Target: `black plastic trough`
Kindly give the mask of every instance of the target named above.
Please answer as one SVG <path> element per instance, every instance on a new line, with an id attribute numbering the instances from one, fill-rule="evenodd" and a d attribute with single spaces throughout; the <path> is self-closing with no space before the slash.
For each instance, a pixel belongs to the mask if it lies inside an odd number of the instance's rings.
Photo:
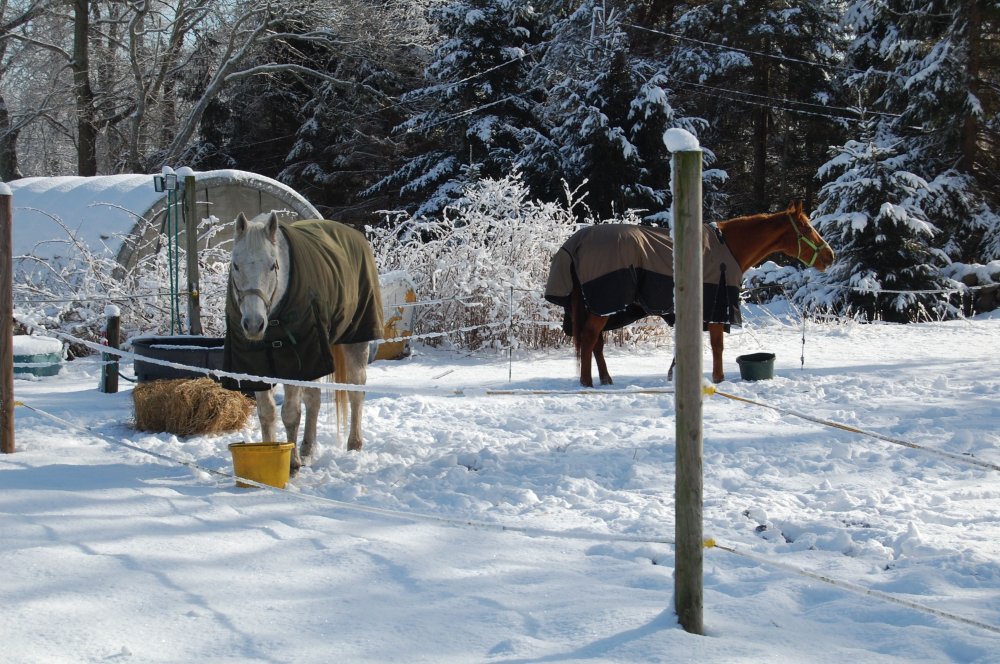
<path id="1" fill-rule="evenodd" d="M 139 356 L 207 369 L 222 369 L 224 344 L 224 338 L 186 335 L 172 336 L 140 337 L 132 341 L 134 353 Z M 164 379 L 192 378 L 205 377 L 206 373 L 161 365 L 136 359 L 134 363 L 134 370 L 139 383 Z"/>

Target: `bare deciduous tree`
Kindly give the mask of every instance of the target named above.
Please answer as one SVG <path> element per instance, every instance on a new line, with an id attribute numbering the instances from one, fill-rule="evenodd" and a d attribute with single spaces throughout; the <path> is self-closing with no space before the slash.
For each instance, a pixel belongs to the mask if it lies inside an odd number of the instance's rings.
<path id="1" fill-rule="evenodd" d="M 309 42 L 330 50 L 343 49 L 362 38 L 370 38 L 374 17 L 383 15 L 392 3 L 371 3 L 360 0 L 236 0 L 224 3 L 213 0 L 26 0 L 18 20 L 0 24 L 0 44 L 16 41 L 19 47 L 16 59 L 7 58 L 19 76 L 0 78 L 0 99 L 7 101 L 9 130 L 3 135 L 11 142 L 17 138 L 14 128 L 32 125 L 32 144 L 71 144 L 76 157 L 75 170 L 82 175 L 123 170 L 144 171 L 178 161 L 195 138 L 206 109 L 234 82 L 254 76 L 266 77 L 285 72 L 321 80 L 349 89 L 358 83 L 340 80 L 323 69 L 321 63 L 269 61 L 265 54 L 290 41 Z M 62 157 L 48 160 L 38 157 L 32 170 L 64 172 L 70 166 Z M 17 88 L 17 80 L 31 80 L 33 91 Z M 399 25 L 387 22 L 385 30 L 399 37 Z M 191 70 L 197 68 L 201 78 L 191 85 Z M 48 89 L 42 105 L 41 89 Z M 366 31 L 354 37 L 352 29 Z M 10 0 L 0 0 L 2 10 Z"/>

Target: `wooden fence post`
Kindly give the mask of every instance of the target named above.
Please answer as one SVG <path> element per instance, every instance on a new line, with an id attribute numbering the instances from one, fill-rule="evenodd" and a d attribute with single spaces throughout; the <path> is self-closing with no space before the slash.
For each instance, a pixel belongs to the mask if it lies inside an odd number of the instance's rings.
<path id="1" fill-rule="evenodd" d="M 106 353 L 102 355 L 102 376 L 100 391 L 104 393 L 117 393 L 119 386 L 119 356 L 115 354 Z M 106 339 L 108 347 L 116 349 L 120 348 L 120 310 L 114 306 L 109 306 L 106 310 Z"/>
<path id="2" fill-rule="evenodd" d="M 183 191 L 184 199 L 183 207 L 185 220 L 186 250 L 186 261 L 188 284 L 188 311 L 189 333 L 193 335 L 201 335 L 203 331 L 201 320 L 200 287 L 199 280 L 197 219 L 196 196 L 196 177 L 188 174 L 184 179 L 184 187 Z"/>
<path id="3" fill-rule="evenodd" d="M 0 183 L 0 453 L 13 453 L 15 449 L 13 367 L 13 312 L 12 227 L 13 223 L 12 200 L 12 193 L 7 183 Z"/>
<path id="4" fill-rule="evenodd" d="M 702 302 L 702 153 L 695 138 L 689 134 L 690 141 L 666 142 L 673 153 L 672 183 L 673 205 L 675 296 L 676 323 L 675 328 L 676 379 L 675 388 L 676 445 L 675 505 L 675 610 L 680 624 L 687 632 L 704 635 L 703 612 L 703 521 L 702 398 L 703 385 L 702 352 L 703 321 Z"/>

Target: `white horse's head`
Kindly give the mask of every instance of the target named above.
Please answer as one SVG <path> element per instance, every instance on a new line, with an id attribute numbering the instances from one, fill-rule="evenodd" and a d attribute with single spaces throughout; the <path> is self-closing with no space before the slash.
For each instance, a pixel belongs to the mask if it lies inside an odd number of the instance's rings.
<path id="1" fill-rule="evenodd" d="M 230 274 L 231 286 L 241 314 L 241 325 L 244 335 L 251 340 L 258 340 L 262 338 L 267 327 L 269 311 L 277 304 L 287 282 L 287 270 L 282 271 L 278 232 L 278 219 L 274 212 L 260 215 L 249 221 L 242 212 L 237 216 Z"/>

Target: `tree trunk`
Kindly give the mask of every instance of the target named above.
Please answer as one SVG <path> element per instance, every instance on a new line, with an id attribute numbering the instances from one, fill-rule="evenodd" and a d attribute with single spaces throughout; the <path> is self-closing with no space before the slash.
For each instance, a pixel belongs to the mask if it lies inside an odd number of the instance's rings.
<path id="1" fill-rule="evenodd" d="M 967 82 L 969 94 L 979 100 L 979 81 L 981 61 L 982 37 L 982 19 L 978 0 L 971 0 L 967 5 L 967 31 L 966 40 L 968 51 L 966 66 Z M 973 174 L 977 168 L 979 153 L 978 141 L 980 128 L 980 122 L 973 113 L 967 112 L 962 128 L 961 139 L 961 154 L 958 167 L 962 172 Z"/>
<path id="2" fill-rule="evenodd" d="M 18 165 L 17 142 L 19 131 L 11 128 L 10 118 L 4 97 L 0 94 L 0 181 L 9 182 L 23 177 Z"/>
<path id="3" fill-rule="evenodd" d="M 94 93 L 90 81 L 89 46 L 90 19 L 89 14 L 90 0 L 73 0 L 74 16 L 74 35 L 72 68 L 75 94 L 76 99 L 78 174 L 82 176 L 92 176 L 97 174 L 97 141 L 98 133 L 95 121 Z"/>
<path id="4" fill-rule="evenodd" d="M 767 181 L 767 147 L 769 135 L 769 109 L 761 104 L 752 114 L 753 120 L 753 130 L 752 143 L 753 157 L 751 177 L 752 183 L 752 194 L 754 207 L 757 212 L 764 212 L 768 210 Z M 755 93 L 765 99 L 769 94 L 769 66 L 762 57 L 754 63 L 754 70 L 753 79 Z M 762 51 L 767 52 L 766 41 Z"/>

